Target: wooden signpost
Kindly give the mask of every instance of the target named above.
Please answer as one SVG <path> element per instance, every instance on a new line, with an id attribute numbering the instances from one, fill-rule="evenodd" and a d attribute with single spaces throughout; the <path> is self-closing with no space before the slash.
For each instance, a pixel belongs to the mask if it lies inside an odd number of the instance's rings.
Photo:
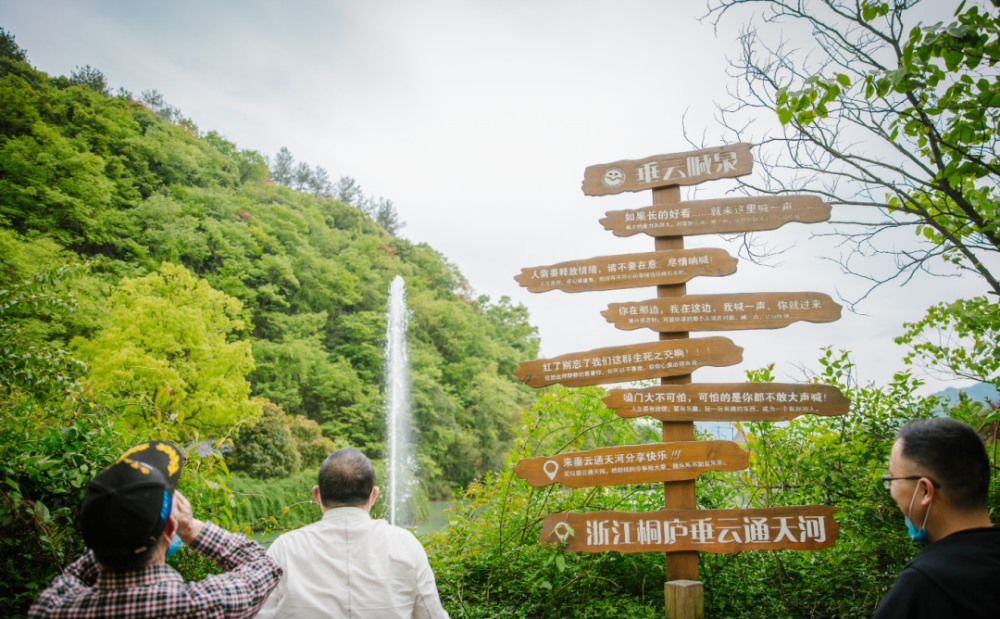
<path id="1" fill-rule="evenodd" d="M 586 167 L 582 188 L 586 195 L 597 196 L 639 191 L 667 186 L 694 185 L 710 180 L 739 177 L 751 174 L 753 163 L 750 149 L 753 145 L 747 142 L 688 152 L 654 156 L 638 160 L 624 160 Z"/>
<path id="2" fill-rule="evenodd" d="M 528 288 L 530 292 L 544 292 L 550 290 L 575 292 L 620 289 L 647 286 L 683 283 L 697 276 L 725 276 L 736 272 L 737 260 L 721 249 L 703 249 L 697 250 L 655 252 L 607 256 L 523 269 L 521 275 L 514 277 L 519 284 Z"/>
<path id="3" fill-rule="evenodd" d="M 624 303 L 613 303 L 601 314 L 619 329 L 630 330 L 645 328 L 661 332 L 745 330 L 783 328 L 797 321 L 830 322 L 840 319 L 842 307 L 825 294 L 812 292 L 795 293 L 760 293 L 697 295 Z"/>
<path id="4" fill-rule="evenodd" d="M 832 547 L 839 534 L 839 524 L 832 517 L 840 508 L 829 506 L 807 505 L 787 507 L 751 509 L 687 510 L 668 509 L 642 513 L 615 512 L 559 513 L 546 516 L 539 539 L 544 543 L 566 543 L 565 550 L 581 552 L 680 552 L 691 551 L 715 553 L 731 553 L 749 550 L 814 550 Z"/>
<path id="5" fill-rule="evenodd" d="M 749 463 L 749 454 L 732 441 L 693 441 L 672 443 L 668 445 L 645 445 L 602 448 L 588 451 L 563 453 L 558 456 L 522 459 L 513 470 L 531 486 L 544 486 L 556 483 L 571 487 L 586 487 L 661 482 L 693 479 L 705 471 L 733 471 L 746 469 Z"/>
<path id="6" fill-rule="evenodd" d="M 648 416 L 664 421 L 784 421 L 806 414 L 829 416 L 847 414 L 851 402 L 834 386 L 813 384 L 750 383 L 718 383 L 710 384 L 664 385 L 642 389 L 614 389 L 602 401 L 623 418 Z"/>
<path id="7" fill-rule="evenodd" d="M 731 441 L 694 441 L 694 421 L 729 421 L 788 420 L 804 414 L 835 415 L 847 413 L 850 403 L 836 388 L 827 385 L 762 383 L 691 384 L 691 372 L 703 366 L 728 366 L 742 361 L 742 349 L 724 337 L 689 338 L 689 332 L 783 328 L 797 321 L 828 322 L 840 319 L 841 309 L 828 295 L 815 292 L 687 295 L 686 282 L 699 275 L 724 276 L 735 273 L 737 260 L 721 249 L 684 249 L 683 236 L 773 230 L 791 222 L 812 223 L 829 220 L 831 207 L 812 196 L 773 196 L 680 202 L 680 187 L 717 179 L 739 177 L 752 173 L 751 144 L 738 144 L 591 166 L 584 171 L 583 192 L 591 197 L 652 189 L 652 206 L 609 212 L 600 222 L 617 236 L 644 234 L 655 237 L 655 252 L 601 257 L 523 269 L 515 279 L 532 292 L 577 292 L 657 286 L 656 300 L 610 304 L 603 316 L 621 330 L 645 328 L 659 332 L 659 342 L 601 349 L 524 362 L 513 373 L 532 387 L 600 385 L 660 377 L 661 386 L 612 390 L 603 401 L 621 417 L 648 416 L 662 421 L 662 444 L 612 447 L 521 460 L 513 471 L 534 487 L 559 483 L 573 488 L 619 484 L 664 483 L 664 510 L 644 513 L 606 512 L 551 514 L 544 519 L 540 542 L 561 544 L 570 552 L 666 552 L 665 606 L 667 619 L 701 619 L 704 613 L 702 584 L 698 581 L 698 552 L 730 553 L 748 550 L 816 550 L 833 546 L 839 533 L 835 507 L 814 505 L 750 509 L 697 510 L 694 479 L 705 471 L 735 471 L 747 468 L 750 454 Z"/>
<path id="8" fill-rule="evenodd" d="M 814 196 L 792 196 L 770 197 L 730 198 L 683 202 L 668 206 L 658 205 L 631 210 L 610 211 L 600 222 L 617 236 L 623 237 L 643 233 L 654 237 L 658 236 L 718 234 L 773 230 L 791 222 L 814 223 L 828 220 L 831 214 L 831 206 Z"/>
<path id="9" fill-rule="evenodd" d="M 533 387 L 543 387 L 558 383 L 567 386 L 586 386 L 689 374 L 700 367 L 733 365 L 742 361 L 742 348 L 735 346 L 730 339 L 722 337 L 708 337 L 675 342 L 660 342 L 603 348 L 580 353 L 573 353 L 553 358 L 521 362 L 519 368 L 513 372 L 521 381 Z"/>

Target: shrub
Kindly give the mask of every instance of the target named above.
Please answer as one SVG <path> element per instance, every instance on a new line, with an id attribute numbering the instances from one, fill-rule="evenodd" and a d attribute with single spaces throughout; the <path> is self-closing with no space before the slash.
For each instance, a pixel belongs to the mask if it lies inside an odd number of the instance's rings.
<path id="1" fill-rule="evenodd" d="M 290 429 L 288 415 L 278 406 L 267 401 L 263 406 L 261 418 L 256 424 L 240 428 L 238 436 L 234 441 L 234 450 L 229 463 L 233 471 L 241 471 L 252 477 L 263 479 L 292 476 L 301 469 L 301 460 Z"/>

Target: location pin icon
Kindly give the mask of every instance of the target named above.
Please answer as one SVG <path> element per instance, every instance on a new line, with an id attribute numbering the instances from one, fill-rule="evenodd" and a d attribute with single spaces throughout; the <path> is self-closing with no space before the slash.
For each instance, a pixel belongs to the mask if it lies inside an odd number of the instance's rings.
<path id="1" fill-rule="evenodd" d="M 559 469 L 558 463 L 554 460 L 547 460 L 543 466 L 543 470 L 549 478 L 551 480 L 553 480 L 557 473 Z M 550 464 L 552 468 L 550 472 Z"/>
<path id="2" fill-rule="evenodd" d="M 570 533 L 570 528 L 567 522 L 559 522 L 553 529 L 553 533 L 559 538 L 560 542 L 565 542 Z"/>

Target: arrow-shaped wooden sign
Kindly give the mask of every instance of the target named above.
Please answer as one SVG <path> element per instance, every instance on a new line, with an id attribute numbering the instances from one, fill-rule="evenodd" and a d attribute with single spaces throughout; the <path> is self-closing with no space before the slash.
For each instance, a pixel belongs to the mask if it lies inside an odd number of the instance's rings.
<path id="1" fill-rule="evenodd" d="M 609 211 L 600 222 L 617 236 L 625 237 L 643 233 L 652 236 L 690 236 L 708 234 L 721 234 L 773 230 L 791 222 L 816 223 L 830 219 L 832 208 L 817 196 L 778 196 L 727 198 L 681 202 L 651 206 L 630 210 Z"/>
<path id="2" fill-rule="evenodd" d="M 613 389 L 602 401 L 621 417 L 630 418 L 648 416 L 664 421 L 779 421 L 792 419 L 804 414 L 831 416 L 845 414 L 849 411 L 851 401 L 834 386 L 804 383 L 787 384 L 779 383 L 703 383 L 682 385 L 664 385 L 638 389 Z"/>
<path id="3" fill-rule="evenodd" d="M 688 441 L 602 448 L 588 451 L 563 453 L 556 456 L 521 459 L 513 471 L 531 486 L 544 486 L 557 483 L 571 487 L 585 487 L 648 483 L 694 479 L 706 471 L 734 471 L 748 468 L 749 454 L 732 441 Z"/>
<path id="4" fill-rule="evenodd" d="M 577 292 L 621 289 L 647 286 L 680 284 L 698 276 L 725 276 L 736 272 L 737 259 L 731 256 L 723 249 L 710 248 L 672 251 L 662 251 L 598 257 L 524 269 L 515 279 L 522 286 L 527 287 L 530 292 L 545 292 L 551 290 L 561 290 L 567 292 Z"/>
<path id="5" fill-rule="evenodd" d="M 841 307 L 825 294 L 813 292 L 783 293 L 754 293 L 699 295 L 652 299 L 638 302 L 613 303 L 601 314 L 619 329 L 630 330 L 645 328 L 660 332 L 720 331 L 782 328 L 800 320 L 817 323 L 837 321 L 841 316 Z"/>
<path id="6" fill-rule="evenodd" d="M 749 149 L 754 145 L 747 143 L 738 143 L 723 146 L 687 152 L 652 156 L 637 160 L 622 160 L 607 164 L 592 165 L 586 168 L 582 188 L 585 195 L 596 196 L 638 191 L 671 185 L 694 185 L 711 180 L 744 176 L 752 172 L 753 160 Z"/>
<path id="7" fill-rule="evenodd" d="M 600 512 L 550 514 L 544 519 L 539 539 L 543 543 L 564 544 L 568 552 L 672 552 L 695 551 L 714 553 L 732 553 L 750 550 L 814 550 L 833 547 L 839 535 L 839 523 L 832 517 L 840 508 L 820 505 L 750 509 L 690 510 L 669 509 L 640 513 L 610 511 Z"/>
<path id="8" fill-rule="evenodd" d="M 521 381 L 533 387 L 543 387 L 555 384 L 562 384 L 566 386 L 580 386 L 627 382 L 646 379 L 688 374 L 701 367 L 734 365 L 742 361 L 742 348 L 735 345 L 730 339 L 722 337 L 708 337 L 672 340 L 597 349 L 585 352 L 568 354 L 553 358 L 521 362 L 520 367 L 513 372 Z"/>

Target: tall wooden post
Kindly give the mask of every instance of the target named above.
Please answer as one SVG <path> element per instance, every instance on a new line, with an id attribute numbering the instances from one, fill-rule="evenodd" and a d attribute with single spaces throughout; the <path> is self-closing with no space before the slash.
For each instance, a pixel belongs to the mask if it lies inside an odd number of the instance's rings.
<path id="1" fill-rule="evenodd" d="M 693 552 L 666 553 L 666 573 L 665 598 L 667 619 L 700 619 L 704 616 L 703 607 L 703 589 L 698 581 L 698 552 Z M 664 506 L 668 509 L 696 509 L 695 480 L 688 481 L 664 482 Z M 694 441 L 694 421 L 662 422 L 663 442 Z M 654 205 L 675 203 L 680 202 L 680 186 L 674 185 L 652 190 Z M 656 251 L 685 249 L 683 236 L 655 237 L 655 247 Z M 657 286 L 657 297 L 680 297 L 686 295 L 686 284 Z M 661 385 L 687 384 L 692 382 L 691 374 L 661 378 Z M 687 339 L 689 332 L 660 332 L 659 340 Z"/>

